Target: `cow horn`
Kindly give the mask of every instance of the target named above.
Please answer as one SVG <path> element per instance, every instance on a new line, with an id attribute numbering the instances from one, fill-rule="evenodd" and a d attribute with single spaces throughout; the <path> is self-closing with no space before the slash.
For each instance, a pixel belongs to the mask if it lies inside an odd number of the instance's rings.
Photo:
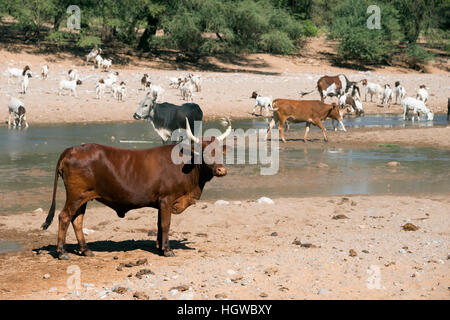
<path id="1" fill-rule="evenodd" d="M 186 118 L 186 131 L 187 135 L 190 139 L 191 140 L 195 142 L 193 143 L 200 143 L 200 139 L 194 136 L 192 133 L 187 116 Z"/>
<path id="2" fill-rule="evenodd" d="M 226 131 L 221 135 L 215 138 L 219 141 L 221 141 L 225 139 L 231 132 L 232 127 L 231 126 L 231 121 L 228 117 L 227 120 L 229 125 Z"/>

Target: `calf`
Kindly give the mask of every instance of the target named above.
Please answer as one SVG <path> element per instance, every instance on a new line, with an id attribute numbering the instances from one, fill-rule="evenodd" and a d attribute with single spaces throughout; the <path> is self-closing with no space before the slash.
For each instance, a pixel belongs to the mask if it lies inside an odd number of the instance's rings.
<path id="1" fill-rule="evenodd" d="M 254 91 L 251 96 L 250 98 L 255 99 L 255 103 L 252 115 L 255 115 L 255 111 L 258 106 L 260 107 L 260 115 L 262 115 L 262 109 L 264 106 L 265 110 L 266 118 L 269 114 L 269 107 L 272 111 L 273 110 L 272 103 L 272 97 L 265 97 L 261 96 L 255 91 Z"/>
<path id="2" fill-rule="evenodd" d="M 351 86 L 355 84 L 354 82 L 350 82 L 346 76 L 342 74 L 335 76 L 324 76 L 319 79 L 317 83 L 317 89 L 319 92 L 322 102 L 324 102 L 325 98 L 328 96 L 332 97 L 335 96 L 339 97 L 344 94 L 348 92 Z"/>
<path id="3" fill-rule="evenodd" d="M 307 137 L 311 124 L 318 126 L 322 131 L 324 137 L 324 141 L 328 141 L 326 131 L 321 122 L 328 118 L 336 120 L 343 125 L 342 122 L 342 118 L 339 111 L 339 107 L 336 103 L 326 104 L 317 100 L 299 100 L 277 99 L 273 101 L 274 110 L 273 119 L 270 121 L 266 136 L 266 140 L 268 138 L 273 127 L 278 123 L 278 128 L 282 141 L 286 142 L 284 134 L 284 126 L 286 121 L 297 123 L 302 122 L 306 122 L 306 128 L 304 137 L 304 141 L 307 142 Z"/>
<path id="4" fill-rule="evenodd" d="M 8 105 L 9 116 L 8 121 L 8 127 L 12 126 L 11 125 L 11 118 L 12 116 L 13 123 L 13 127 L 17 127 L 15 126 L 21 127 L 23 122 L 24 123 L 26 128 L 29 126 L 26 119 L 26 110 L 22 101 L 12 96 Z"/>
<path id="5" fill-rule="evenodd" d="M 206 183 L 214 177 L 223 177 L 228 173 L 222 162 L 226 148 L 221 143 L 231 131 L 231 122 L 226 132 L 217 137 L 202 139 L 194 137 L 190 129 L 188 120 L 185 119 L 187 136 L 194 142 L 194 146 L 187 145 L 183 149 L 178 145 L 167 145 L 146 149 L 133 150 L 95 144 L 85 144 L 68 148 L 60 156 L 56 166 L 51 207 L 42 228 L 47 229 L 54 218 L 57 186 L 59 175 L 63 179 L 66 190 L 66 202 L 60 214 L 57 241 L 57 253 L 59 259 L 66 260 L 70 258 L 65 250 L 65 240 L 68 227 L 72 223 L 80 248 L 81 255 L 93 256 L 92 251 L 88 249 L 83 232 L 83 220 L 88 202 L 94 199 L 114 210 L 121 219 L 129 210 L 145 207 L 151 207 L 158 210 L 158 219 L 157 246 L 161 254 L 167 257 L 175 255 L 170 247 L 168 238 L 172 214 L 180 214 L 199 199 Z M 181 162 L 173 162 L 173 154 L 180 154 Z M 191 155 L 181 158 L 185 150 L 189 150 Z M 202 154 L 196 155 L 193 151 L 202 148 Z"/>

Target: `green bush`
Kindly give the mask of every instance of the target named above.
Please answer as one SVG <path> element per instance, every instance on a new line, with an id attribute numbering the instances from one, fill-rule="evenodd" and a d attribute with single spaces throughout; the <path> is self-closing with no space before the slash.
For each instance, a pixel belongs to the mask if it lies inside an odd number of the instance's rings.
<path id="1" fill-rule="evenodd" d="M 101 38 L 97 36 L 91 35 L 86 35 L 83 33 L 81 33 L 80 37 L 77 42 L 76 44 L 77 46 L 82 48 L 98 46 L 101 44 Z"/>
<path id="2" fill-rule="evenodd" d="M 53 30 L 49 32 L 50 33 L 46 36 L 45 40 L 53 43 L 59 46 L 67 45 L 74 37 L 74 35 L 69 32 L 55 31 Z"/>
<path id="3" fill-rule="evenodd" d="M 268 33 L 262 35 L 261 40 L 261 46 L 263 50 L 271 53 L 282 54 L 288 54 L 292 53 L 295 49 L 295 47 L 292 41 L 286 33 L 282 31 L 275 30 Z"/>
<path id="4" fill-rule="evenodd" d="M 397 12 L 391 5 L 383 3 L 377 3 L 371 0 L 346 0 L 334 10 L 334 18 L 330 31 L 330 37 L 340 41 L 338 48 L 338 56 L 343 60 L 353 60 L 365 64 L 375 64 L 379 63 L 390 62 L 402 37 L 397 18 Z M 367 29 L 367 20 L 369 16 L 366 12 L 367 8 L 373 4 L 377 4 L 381 10 L 381 29 Z"/>
<path id="5" fill-rule="evenodd" d="M 407 55 L 406 61 L 410 67 L 417 69 L 421 69 L 425 64 L 434 58 L 434 55 L 416 44 L 409 44 L 406 51 L 406 57 Z"/>
<path id="6" fill-rule="evenodd" d="M 175 48 L 180 50 L 187 54 L 198 53 L 200 52 L 200 48 L 203 44 L 202 32 L 199 28 L 199 17 L 188 11 L 183 9 L 181 10 L 167 21 L 165 30 L 167 34 L 167 38 L 168 44 Z"/>

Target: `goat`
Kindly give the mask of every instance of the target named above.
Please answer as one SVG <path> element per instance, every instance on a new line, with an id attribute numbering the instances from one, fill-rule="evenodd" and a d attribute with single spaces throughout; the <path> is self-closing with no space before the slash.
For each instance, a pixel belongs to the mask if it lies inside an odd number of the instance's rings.
<path id="1" fill-rule="evenodd" d="M 366 87 L 365 90 L 365 100 L 367 103 L 367 94 L 371 95 L 370 96 L 371 102 L 373 102 L 373 95 L 375 95 L 378 100 L 382 100 L 383 91 L 382 87 L 378 84 L 366 81 L 368 80 L 366 79 L 362 79 L 364 80 L 361 80 L 362 85 Z"/>
<path id="2" fill-rule="evenodd" d="M 400 98 L 400 101 L 406 97 L 406 93 L 405 89 L 402 85 L 401 86 L 399 81 L 396 81 L 395 84 L 394 95 L 395 93 L 395 104 L 397 104 L 397 99 Z"/>
<path id="3" fill-rule="evenodd" d="M 201 79 L 199 75 L 193 75 L 191 72 L 188 76 L 189 79 L 195 87 L 195 88 L 198 93 L 201 89 Z"/>
<path id="4" fill-rule="evenodd" d="M 183 80 L 183 78 L 181 77 L 172 77 L 170 78 L 169 79 L 169 87 L 178 89 L 180 87 L 181 83 Z"/>
<path id="5" fill-rule="evenodd" d="M 21 85 L 21 93 L 24 94 L 25 94 L 28 88 L 29 84 L 29 78 L 32 77 L 30 73 L 26 73 L 26 74 L 22 76 Z"/>
<path id="6" fill-rule="evenodd" d="M 185 78 L 181 83 L 179 87 L 183 100 L 192 101 L 193 96 L 193 92 L 194 88 L 193 87 L 193 83 L 187 78 Z"/>
<path id="7" fill-rule="evenodd" d="M 100 54 L 102 53 L 102 49 L 100 48 L 98 48 L 98 49 L 94 47 L 90 52 L 87 56 L 86 54 L 86 62 L 85 64 L 87 65 L 89 61 L 95 58 Z"/>
<path id="8" fill-rule="evenodd" d="M 77 80 L 73 79 L 75 80 L 61 80 L 59 84 L 59 90 L 58 95 L 61 95 L 62 91 L 65 90 L 70 90 L 69 96 L 70 95 L 74 92 L 74 96 L 77 97 L 76 88 L 77 85 L 81 85 L 82 83 L 82 81 L 81 80 Z"/>
<path id="9" fill-rule="evenodd" d="M 145 73 L 141 79 L 141 85 L 143 86 L 143 90 L 147 90 L 145 89 L 150 86 L 151 82 L 150 81 L 150 77 Z"/>
<path id="10" fill-rule="evenodd" d="M 112 87 L 113 95 L 118 101 L 122 101 L 126 94 L 126 86 L 125 82 L 122 81 L 119 85 L 115 83 Z"/>
<path id="11" fill-rule="evenodd" d="M 13 118 L 13 126 L 16 127 L 16 125 L 20 128 L 23 122 L 24 122 L 26 129 L 29 126 L 26 119 L 26 110 L 22 101 L 14 97 L 11 97 L 11 99 L 8 105 L 9 116 L 8 123 L 8 127 L 12 126 L 11 125 L 11 115 Z"/>
<path id="12" fill-rule="evenodd" d="M 390 102 L 392 101 L 393 97 L 393 92 L 389 84 L 385 84 L 385 89 L 383 93 L 383 105 L 386 105 L 386 103 L 389 108 L 390 106 Z"/>
<path id="13" fill-rule="evenodd" d="M 101 67 L 103 63 L 103 59 L 100 54 L 96 56 L 95 59 L 97 66 L 97 68 L 101 68 Z"/>
<path id="14" fill-rule="evenodd" d="M 42 79 L 47 79 L 48 75 L 49 69 L 48 65 L 44 65 L 43 67 L 42 65 L 41 72 Z"/>
<path id="15" fill-rule="evenodd" d="M 105 89 L 105 83 L 104 79 L 100 79 L 97 83 L 95 87 L 95 90 L 97 99 L 99 99 L 104 95 Z"/>
<path id="16" fill-rule="evenodd" d="M 27 64 L 23 69 L 13 68 L 9 68 L 7 69 L 8 75 L 8 85 L 10 82 L 11 78 L 15 78 L 19 79 L 28 73 L 29 74 L 32 76 L 31 70 L 29 66 Z"/>
<path id="17" fill-rule="evenodd" d="M 420 100 L 410 97 L 408 97 L 400 101 L 403 107 L 403 116 L 404 120 L 406 120 L 406 116 L 409 110 L 413 111 L 412 121 L 414 122 L 414 116 L 416 113 L 417 117 L 418 122 L 419 120 L 419 113 L 422 113 L 427 115 L 427 120 L 429 121 L 433 120 L 434 116 L 432 112 L 426 107 L 424 102 Z"/>
<path id="18" fill-rule="evenodd" d="M 112 59 L 103 59 L 101 63 L 101 67 L 107 71 L 109 70 L 112 64 Z"/>
<path id="19" fill-rule="evenodd" d="M 260 96 L 255 90 L 250 97 L 251 98 L 255 99 L 255 104 L 253 110 L 252 115 L 255 115 L 255 111 L 258 106 L 260 107 L 260 114 L 262 117 L 262 109 L 264 106 L 265 110 L 266 118 L 269 114 L 269 107 L 273 112 L 272 101 L 272 97 L 266 97 Z"/>
<path id="20" fill-rule="evenodd" d="M 427 102 L 428 98 L 428 93 L 427 89 L 429 89 L 424 85 L 420 85 L 418 92 L 417 91 L 416 99 L 423 101 L 425 103 Z"/>
<path id="21" fill-rule="evenodd" d="M 75 69 L 69 69 L 68 74 L 68 80 L 72 81 L 73 80 L 78 80 L 78 71 Z"/>

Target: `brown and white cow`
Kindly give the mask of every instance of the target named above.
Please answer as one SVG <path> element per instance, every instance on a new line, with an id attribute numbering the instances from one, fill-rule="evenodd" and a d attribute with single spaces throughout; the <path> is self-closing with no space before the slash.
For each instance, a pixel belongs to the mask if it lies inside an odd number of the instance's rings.
<path id="1" fill-rule="evenodd" d="M 342 74 L 340 74 L 336 76 L 324 76 L 319 79 L 317 83 L 317 89 L 319 92 L 322 102 L 324 102 L 325 98 L 328 96 L 332 97 L 335 96 L 339 97 L 348 92 L 351 87 L 357 83 L 349 81 L 347 77 Z"/>
<path id="2" fill-rule="evenodd" d="M 269 124 L 269 127 L 266 135 L 266 139 L 268 138 L 273 127 L 278 123 L 278 128 L 282 141 L 286 142 L 284 134 L 284 126 L 287 120 L 288 121 L 293 123 L 306 122 L 306 128 L 304 137 L 304 141 L 306 142 L 311 123 L 317 126 L 322 130 L 325 141 L 328 141 L 325 128 L 323 127 L 322 122 L 327 119 L 333 119 L 339 121 L 342 125 L 342 118 L 339 111 L 339 106 L 335 103 L 327 104 L 318 100 L 299 100 L 277 99 L 273 101 L 274 113 L 273 118 Z"/>
<path id="3" fill-rule="evenodd" d="M 215 160 L 217 150 L 225 152 L 225 147 L 219 144 L 231 131 L 231 121 L 226 132 L 217 137 L 205 138 L 194 138 L 186 118 L 186 130 L 188 137 L 204 151 L 201 155 L 193 152 L 189 159 L 197 161 L 181 162 L 177 165 L 173 159 L 173 154 L 180 154 L 180 145 L 165 145 L 148 149 L 133 150 L 95 144 L 86 144 L 68 148 L 61 155 L 57 163 L 54 181 L 52 204 L 45 222 L 42 226 L 44 230 L 48 228 L 53 219 L 55 211 L 55 199 L 58 180 L 59 175 L 63 179 L 66 190 L 66 201 L 64 207 L 59 215 L 59 227 L 57 241 L 57 251 L 59 259 L 69 259 L 64 247 L 68 227 L 71 221 L 79 244 L 81 254 L 88 256 L 94 255 L 87 247 L 82 228 L 87 202 L 94 199 L 115 210 L 118 216 L 123 218 L 129 210 L 145 207 L 150 207 L 158 209 L 158 226 L 157 245 L 164 256 L 175 256 L 169 245 L 168 236 L 172 214 L 180 214 L 200 197 L 205 184 L 214 177 L 222 177 L 226 175 L 227 171 L 223 164 Z M 192 152 L 194 147 L 188 147 Z"/>

